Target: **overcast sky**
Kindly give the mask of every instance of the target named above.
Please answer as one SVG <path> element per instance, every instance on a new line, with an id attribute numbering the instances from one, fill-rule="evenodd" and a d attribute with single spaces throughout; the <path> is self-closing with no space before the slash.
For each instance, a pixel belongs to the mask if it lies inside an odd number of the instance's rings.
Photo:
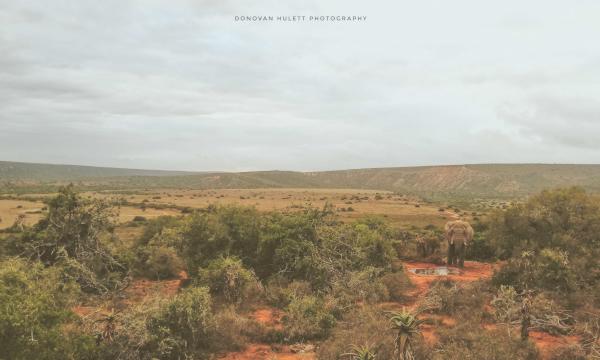
<path id="1" fill-rule="evenodd" d="M 0 160 L 162 169 L 239 171 L 246 170 L 315 170 L 414 165 L 509 162 L 600 163 L 600 1 L 505 0 L 501 1 L 306 0 L 240 1 L 217 0 L 175 1 L 82 1 L 48 1 L 0 0 Z M 235 22 L 235 15 L 307 16 L 312 15 L 368 16 L 365 22 Z"/>

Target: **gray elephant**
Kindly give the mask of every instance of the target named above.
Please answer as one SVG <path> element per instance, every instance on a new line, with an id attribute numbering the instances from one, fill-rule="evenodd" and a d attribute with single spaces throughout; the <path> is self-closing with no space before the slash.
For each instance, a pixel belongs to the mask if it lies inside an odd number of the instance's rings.
<path id="1" fill-rule="evenodd" d="M 473 229 L 468 222 L 460 220 L 457 220 L 446 223 L 445 228 L 445 233 L 448 244 L 448 258 L 447 265 L 457 265 L 462 268 L 464 265 L 464 260 L 466 247 L 470 241 L 472 241 L 474 233 Z"/>

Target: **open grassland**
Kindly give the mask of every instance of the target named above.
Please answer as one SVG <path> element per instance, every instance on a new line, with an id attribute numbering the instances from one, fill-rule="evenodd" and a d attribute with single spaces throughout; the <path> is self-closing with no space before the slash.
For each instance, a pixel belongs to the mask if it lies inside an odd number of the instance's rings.
<path id="1" fill-rule="evenodd" d="M 20 216 L 23 217 L 23 225 L 33 225 L 42 218 L 42 209 L 45 205 L 41 202 L 26 201 L 20 200 L 0 200 L 0 229 L 6 229 L 13 225 L 14 223 Z"/>
<path id="2" fill-rule="evenodd" d="M 208 190 L 189 190 L 165 189 L 123 196 L 128 203 L 139 204 L 147 209 L 126 207 L 129 219 L 138 214 L 142 216 L 154 206 L 177 209 L 185 208 L 198 209 L 205 208 L 210 205 L 238 205 L 255 207 L 258 211 L 298 211 L 311 207 L 322 208 L 328 204 L 332 205 L 342 221 L 350 221 L 367 216 L 377 216 L 384 217 L 390 224 L 400 227 L 417 226 L 421 227 L 430 224 L 441 225 L 451 218 L 455 218 L 457 214 L 434 204 L 427 203 L 415 197 L 399 195 L 386 191 L 349 189 L 306 189 L 302 188 L 290 189 L 276 189 L 230 189 Z M 88 195 L 99 197 L 111 197 L 115 194 L 99 193 L 89 193 Z"/>
<path id="3" fill-rule="evenodd" d="M 24 225 L 31 226 L 38 222 L 43 216 L 45 212 L 45 204 L 41 201 L 9 200 L 3 198 L 0 202 L 0 229 L 5 229 L 11 227 L 19 217 L 22 217 Z M 140 208 L 131 206 L 121 206 L 118 210 L 118 222 L 123 223 L 130 222 L 137 216 L 143 216 L 150 219 L 165 215 L 177 215 L 181 212 L 171 209 L 160 209 L 148 208 L 143 211 Z"/>
<path id="4" fill-rule="evenodd" d="M 126 200 L 127 204 L 119 207 L 119 223 L 127 223 L 139 216 L 149 219 L 164 215 L 179 215 L 184 210 L 202 209 L 212 205 L 238 205 L 254 207 L 260 211 L 299 211 L 311 207 L 322 208 L 328 204 L 332 206 L 342 221 L 351 221 L 367 216 L 376 216 L 384 218 L 390 224 L 396 227 L 423 227 L 430 224 L 441 226 L 448 220 L 467 213 L 449 209 L 443 205 L 428 203 L 414 196 L 400 195 L 387 191 L 352 189 L 316 189 L 294 188 L 276 188 L 272 189 L 235 189 L 201 190 L 165 189 L 134 192 L 126 195 L 110 192 L 87 192 L 82 195 L 86 197 Z M 25 224 L 34 224 L 42 215 L 27 213 L 31 211 L 39 211 L 44 205 L 41 200 L 55 194 L 27 194 L 22 197 L 32 199 L 39 198 L 39 202 L 16 200 L 0 200 L 0 211 L 3 221 L 0 228 L 10 227 L 19 214 L 25 214 Z M 467 216 L 473 217 L 470 211 Z M 20 204 L 24 208 L 16 208 Z"/>

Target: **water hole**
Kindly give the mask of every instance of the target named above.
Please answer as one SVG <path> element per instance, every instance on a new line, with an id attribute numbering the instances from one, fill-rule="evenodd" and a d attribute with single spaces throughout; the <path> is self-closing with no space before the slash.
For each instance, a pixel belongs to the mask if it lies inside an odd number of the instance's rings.
<path id="1" fill-rule="evenodd" d="M 439 266 L 441 267 L 429 268 L 416 268 L 410 269 L 410 271 L 418 275 L 433 275 L 442 276 L 460 274 L 460 270 L 455 268 L 450 268 L 446 266 Z"/>

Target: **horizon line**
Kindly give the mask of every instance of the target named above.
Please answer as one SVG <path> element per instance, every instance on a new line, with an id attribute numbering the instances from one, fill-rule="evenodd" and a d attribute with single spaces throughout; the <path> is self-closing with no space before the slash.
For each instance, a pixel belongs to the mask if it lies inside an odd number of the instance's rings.
<path id="1" fill-rule="evenodd" d="M 600 166 L 600 163 L 552 163 L 544 162 L 534 163 L 526 162 L 522 163 L 516 162 L 463 163 L 445 164 L 413 165 L 393 166 L 371 167 L 343 168 L 323 170 L 297 170 L 275 169 L 253 170 L 232 171 L 224 170 L 182 170 L 160 169 L 136 168 L 113 166 L 89 165 L 79 164 L 57 163 L 51 163 L 5 160 L 0 160 L 0 163 L 9 163 L 35 165 L 56 166 L 86 167 L 90 168 L 123 170 L 138 171 L 153 171 L 160 172 L 183 173 L 182 175 L 208 174 L 215 173 L 244 173 L 267 172 L 283 172 L 306 173 L 334 172 L 343 171 L 353 171 L 383 169 L 414 168 L 439 167 L 474 166 L 497 165 L 519 165 L 523 166 L 528 165 L 579 166 Z"/>

